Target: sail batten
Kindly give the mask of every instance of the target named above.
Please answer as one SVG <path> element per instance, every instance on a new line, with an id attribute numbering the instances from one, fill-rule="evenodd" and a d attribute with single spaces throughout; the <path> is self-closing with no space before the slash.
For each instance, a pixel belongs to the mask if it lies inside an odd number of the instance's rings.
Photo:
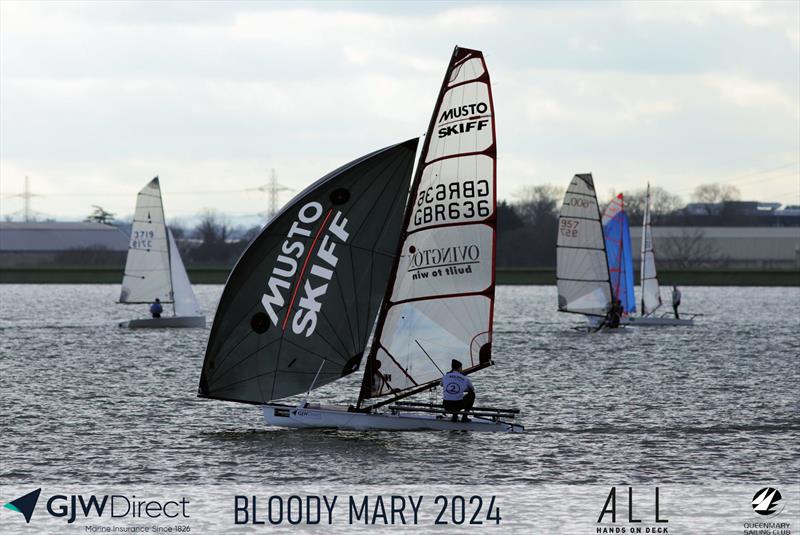
<path id="1" fill-rule="evenodd" d="M 557 269 L 558 311 L 576 313 L 591 316 L 605 316 L 611 304 L 612 292 L 605 239 L 601 222 L 601 216 L 597 202 L 595 188 L 591 174 L 577 174 L 573 178 L 566 192 L 559 216 L 557 244 Z"/>
<path id="2" fill-rule="evenodd" d="M 481 52 L 456 47 L 442 83 L 419 158 L 391 278 L 376 324 L 374 340 L 368 357 L 359 400 L 389 396 L 393 400 L 437 382 L 449 368 L 452 358 L 460 359 L 466 372 L 491 362 L 491 339 L 494 297 L 494 262 L 496 219 L 496 157 L 494 111 L 488 72 Z"/>
<path id="3" fill-rule="evenodd" d="M 412 139 L 357 159 L 316 181 L 286 205 L 250 244 L 229 276 L 219 304 L 206 351 L 199 387 L 199 396 L 248 403 L 263 403 L 301 393 L 334 381 L 355 371 L 360 365 L 369 333 L 364 318 L 375 318 L 386 287 L 398 240 L 418 139 Z"/>

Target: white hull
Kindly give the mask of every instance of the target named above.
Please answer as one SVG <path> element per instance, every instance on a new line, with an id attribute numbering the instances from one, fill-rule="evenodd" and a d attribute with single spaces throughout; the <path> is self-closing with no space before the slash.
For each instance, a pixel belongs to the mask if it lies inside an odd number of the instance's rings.
<path id="1" fill-rule="evenodd" d="M 347 406 L 318 406 L 314 405 L 301 408 L 285 405 L 268 405 L 263 406 L 264 421 L 269 425 L 297 428 L 328 428 L 362 430 L 407 430 L 411 431 L 428 430 L 498 432 L 510 432 L 521 433 L 524 429 L 522 425 L 505 422 L 496 422 L 492 420 L 473 417 L 471 423 L 452 422 L 449 417 L 437 414 L 417 414 L 382 412 L 371 413 L 349 412 Z"/>
<path id="2" fill-rule="evenodd" d="M 121 322 L 117 325 L 121 328 L 129 328 L 133 329 L 142 328 L 206 328 L 206 321 L 204 316 L 169 316 L 171 317 L 137 319 Z"/>
<path id="3" fill-rule="evenodd" d="M 694 322 L 693 318 L 681 319 L 677 319 L 673 317 L 650 317 L 626 316 L 621 319 L 621 324 L 629 326 L 639 326 L 643 327 L 650 326 L 693 326 Z"/>

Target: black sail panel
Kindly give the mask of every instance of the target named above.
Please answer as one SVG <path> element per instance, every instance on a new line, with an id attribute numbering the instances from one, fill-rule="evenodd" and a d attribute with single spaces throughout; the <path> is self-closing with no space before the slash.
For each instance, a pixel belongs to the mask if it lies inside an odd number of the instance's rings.
<path id="1" fill-rule="evenodd" d="M 243 253 L 229 277 L 218 306 L 208 342 L 199 388 L 199 396 L 251 403 L 263 403 L 304 392 L 313 384 L 315 388 L 336 380 L 358 369 L 367 340 L 386 288 L 397 248 L 418 138 L 374 152 L 348 164 L 322 178 L 298 195 L 264 228 Z"/>

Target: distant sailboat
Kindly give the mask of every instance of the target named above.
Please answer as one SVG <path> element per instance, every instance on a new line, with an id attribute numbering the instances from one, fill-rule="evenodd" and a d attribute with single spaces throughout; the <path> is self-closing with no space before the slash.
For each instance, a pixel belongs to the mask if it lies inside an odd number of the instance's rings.
<path id="1" fill-rule="evenodd" d="M 641 283 L 641 316 L 630 315 L 622 319 L 623 323 L 633 326 L 694 326 L 694 316 L 679 319 L 665 315 L 655 316 L 656 310 L 662 306 L 662 301 L 655 263 L 655 253 L 653 245 L 651 226 L 650 199 L 650 187 L 648 183 L 644 210 L 642 232 L 640 275 Z"/>
<path id="2" fill-rule="evenodd" d="M 602 218 L 613 298 L 621 301 L 623 315 L 630 315 L 636 311 L 636 303 L 634 291 L 634 276 L 632 250 L 628 217 L 624 209 L 624 201 L 623 194 L 620 194 L 610 202 L 605 211 Z"/>
<path id="3" fill-rule="evenodd" d="M 357 159 L 317 181 L 291 201 L 267 226 L 240 258 L 224 289 L 210 335 L 199 386 L 199 396 L 261 405 L 266 423 L 279 426 L 401 430 L 448 429 L 519 432 L 523 427 L 500 419 L 513 418 L 518 410 L 474 409 L 472 422 L 452 422 L 440 405 L 400 402 L 401 398 L 435 388 L 453 358 L 463 358 L 466 374 L 491 365 L 494 276 L 496 161 L 494 118 L 488 72 L 481 52 L 456 47 L 446 73 L 409 194 L 409 187 L 418 140 L 413 139 Z M 349 406 L 323 406 L 306 402 L 310 391 L 355 372 L 367 359 L 357 403 Z M 278 404 L 273 401 L 306 392 L 306 397 L 297 405 Z"/>
<path id="4" fill-rule="evenodd" d="M 205 319 L 195 297 L 172 233 L 166 225 L 159 181 L 157 177 L 152 180 L 138 193 L 128 252 L 119 301 L 124 304 L 152 304 L 157 297 L 162 304 L 173 304 L 173 316 L 137 319 L 119 323 L 119 327 L 138 328 L 186 327 L 205 327 Z"/>
<path id="5" fill-rule="evenodd" d="M 558 311 L 585 315 L 590 326 L 599 326 L 610 309 L 614 293 L 612 288 L 605 239 L 593 181 L 591 174 L 576 174 L 572 180 L 566 192 L 559 216 L 557 244 L 557 275 Z"/>

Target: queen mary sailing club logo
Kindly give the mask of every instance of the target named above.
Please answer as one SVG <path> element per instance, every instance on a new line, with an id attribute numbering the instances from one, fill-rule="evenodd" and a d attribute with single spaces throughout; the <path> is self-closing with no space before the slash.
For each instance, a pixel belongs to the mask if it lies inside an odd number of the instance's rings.
<path id="1" fill-rule="evenodd" d="M 308 202 L 300 208 L 296 219 L 292 224 L 282 245 L 261 301 L 271 323 L 285 331 L 289 322 L 293 333 L 309 337 L 314 333 L 322 304 L 321 300 L 326 294 L 338 262 L 334 238 L 346 243 L 349 237 L 346 228 L 348 221 L 340 211 L 335 211 L 331 208 L 325 211 L 320 202 Z M 278 312 L 288 302 L 288 307 L 283 317 L 279 317 Z"/>
<path id="2" fill-rule="evenodd" d="M 755 513 L 761 516 L 768 517 L 772 517 L 778 515 L 784 508 L 780 491 L 771 487 L 767 487 L 759 490 L 754 496 L 751 504 Z"/>

